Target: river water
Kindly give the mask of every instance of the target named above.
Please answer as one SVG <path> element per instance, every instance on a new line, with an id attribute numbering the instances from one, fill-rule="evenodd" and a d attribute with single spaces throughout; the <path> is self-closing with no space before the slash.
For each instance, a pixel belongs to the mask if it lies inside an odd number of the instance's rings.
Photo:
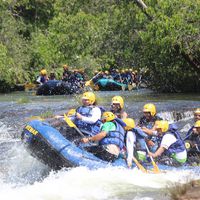
<path id="1" fill-rule="evenodd" d="M 92 170 L 83 167 L 79 167 L 71 169 L 63 169 L 57 172 L 53 171 L 27 153 L 20 140 L 20 136 L 23 128 L 27 121 L 32 116 L 37 116 L 47 112 L 55 114 L 61 113 L 71 108 L 77 107 L 80 103 L 80 96 L 57 96 L 41 97 L 35 96 L 33 93 L 17 92 L 0 96 L 0 196 L 0 200 L 11 200 L 15 199 L 26 200 L 87 200 L 106 200 L 110 199 L 121 200 L 129 199 L 134 200 L 170 199 L 169 192 L 167 188 L 194 179 L 200 178 L 200 173 L 195 173 L 189 170 L 181 171 L 177 169 L 160 174 L 144 174 L 136 169 L 111 168 Z M 193 110 L 200 106 L 200 94 L 157 94 L 147 90 L 139 90 L 130 92 L 100 92 L 96 93 L 99 105 L 109 108 L 111 99 L 115 95 L 120 95 L 124 97 L 125 101 L 125 108 L 129 115 L 137 121 L 142 115 L 142 108 L 145 103 L 153 102 L 157 107 L 158 113 L 164 118 L 172 122 L 176 122 L 183 136 L 193 123 Z"/>

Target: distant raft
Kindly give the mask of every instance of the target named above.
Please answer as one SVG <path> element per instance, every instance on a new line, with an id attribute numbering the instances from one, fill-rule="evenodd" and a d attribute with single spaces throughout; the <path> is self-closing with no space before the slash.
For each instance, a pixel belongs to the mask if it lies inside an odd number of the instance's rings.
<path id="1" fill-rule="evenodd" d="M 131 90 L 135 88 L 135 85 L 133 84 L 124 84 L 116 81 L 112 79 L 102 78 L 100 79 L 94 83 L 94 87 L 96 90 L 105 91 L 113 91 L 124 90 L 122 91 L 127 90 Z"/>
<path id="2" fill-rule="evenodd" d="M 82 91 L 80 87 L 76 84 L 75 83 L 71 83 L 63 81 L 55 80 L 49 80 L 49 81 L 40 86 L 39 87 L 36 92 L 36 95 L 65 95 L 77 93 L 81 93 Z"/>

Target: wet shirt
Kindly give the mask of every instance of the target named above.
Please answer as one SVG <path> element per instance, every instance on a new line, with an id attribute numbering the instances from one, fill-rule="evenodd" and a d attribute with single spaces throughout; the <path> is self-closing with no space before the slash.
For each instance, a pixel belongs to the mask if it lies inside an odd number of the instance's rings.
<path id="1" fill-rule="evenodd" d="M 175 143 L 177 140 L 175 136 L 171 134 L 165 134 L 162 139 L 160 146 L 166 149 L 169 149 L 171 145 Z M 177 153 L 175 153 L 174 158 L 179 161 L 183 160 L 184 161 L 187 157 L 187 153 L 185 149 L 184 151 Z"/>
<path id="2" fill-rule="evenodd" d="M 116 125 L 112 122 L 105 122 L 102 126 L 101 131 L 105 131 L 107 133 L 110 131 L 115 131 L 116 129 Z"/>

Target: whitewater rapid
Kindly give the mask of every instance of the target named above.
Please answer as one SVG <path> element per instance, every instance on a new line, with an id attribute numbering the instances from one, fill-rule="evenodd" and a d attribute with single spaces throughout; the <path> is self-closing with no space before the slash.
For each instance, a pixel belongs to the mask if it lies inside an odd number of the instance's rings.
<path id="1" fill-rule="evenodd" d="M 92 199 L 90 200 L 126 199 L 143 200 L 158 199 L 160 196 L 163 199 L 169 199 L 169 194 L 167 188 L 178 184 L 187 182 L 194 179 L 200 178 L 200 175 L 189 170 L 183 170 L 181 171 L 177 170 L 169 171 L 159 174 L 147 174 L 143 173 L 137 169 L 113 168 L 109 168 L 94 170 L 90 170 L 84 167 L 80 167 L 69 169 L 63 169 L 57 172 L 51 170 L 31 156 L 27 152 L 21 142 L 16 140 L 12 141 L 12 137 L 10 140 L 11 146 L 6 145 L 8 148 L 3 157 L 4 161 L 1 166 L 0 175 L 0 200 L 11 200 L 15 199 L 26 200 L 85 200 Z M 2 145 L 5 141 L 3 131 L 7 136 L 10 129 L 1 123 L 0 126 L 0 141 Z"/>
<path id="2" fill-rule="evenodd" d="M 166 188 L 196 179 L 200 179 L 200 171 L 186 170 L 174 170 L 159 174 L 145 174 L 137 169 L 113 168 L 109 168 L 94 170 L 90 170 L 83 167 L 79 167 L 71 169 L 65 169 L 55 172 L 31 156 L 25 149 L 20 140 L 20 135 L 28 117 L 38 115 L 49 110 L 54 113 L 77 107 L 79 104 L 75 97 L 68 96 L 50 97 L 38 97 L 24 93 L 0 96 L 0 189 L 0 200 L 71 200 L 155 200 L 160 199 L 165 200 L 169 200 L 169 190 Z M 125 98 L 125 108 L 130 115 L 137 121 L 141 113 L 141 109 L 146 102 L 155 102 L 158 110 L 162 117 L 172 122 L 177 122 L 183 135 L 191 126 L 193 122 L 193 109 L 199 107 L 200 97 L 196 96 L 196 102 L 193 95 L 187 98 L 192 100 L 182 100 L 186 97 L 179 96 L 177 101 L 173 96 L 160 96 L 146 92 L 140 91 L 131 92 L 120 92 Z M 102 97 L 99 104 L 109 108 L 110 104 L 110 100 L 113 95 L 120 95 L 118 90 L 117 92 L 102 92 L 97 95 Z M 28 97 L 31 102 L 24 104 L 20 104 L 16 103 L 17 99 L 22 96 Z"/>

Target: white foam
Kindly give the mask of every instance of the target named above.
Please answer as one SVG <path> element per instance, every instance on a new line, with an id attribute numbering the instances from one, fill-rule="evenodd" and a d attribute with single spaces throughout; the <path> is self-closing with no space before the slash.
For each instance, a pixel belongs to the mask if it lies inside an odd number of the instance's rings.
<path id="1" fill-rule="evenodd" d="M 136 169 L 131 170 L 120 168 L 114 168 L 100 169 L 91 171 L 86 168 L 82 167 L 78 167 L 67 171 L 65 170 L 60 171 L 57 173 L 52 172 L 48 177 L 41 182 L 36 182 L 32 185 L 29 185 L 13 187 L 13 185 L 7 185 L 3 182 L 3 187 L 0 188 L 0 199 L 7 200 L 19 199 L 22 200 L 67 200 L 78 200 L 76 199 L 85 200 L 92 199 L 96 200 L 103 199 L 118 199 L 121 195 L 133 193 L 137 196 L 138 191 L 157 190 L 164 188 L 171 184 L 176 183 L 183 183 L 188 181 L 194 178 L 194 177 L 191 171 L 170 171 L 166 173 L 158 174 L 145 174 L 141 172 Z"/>

